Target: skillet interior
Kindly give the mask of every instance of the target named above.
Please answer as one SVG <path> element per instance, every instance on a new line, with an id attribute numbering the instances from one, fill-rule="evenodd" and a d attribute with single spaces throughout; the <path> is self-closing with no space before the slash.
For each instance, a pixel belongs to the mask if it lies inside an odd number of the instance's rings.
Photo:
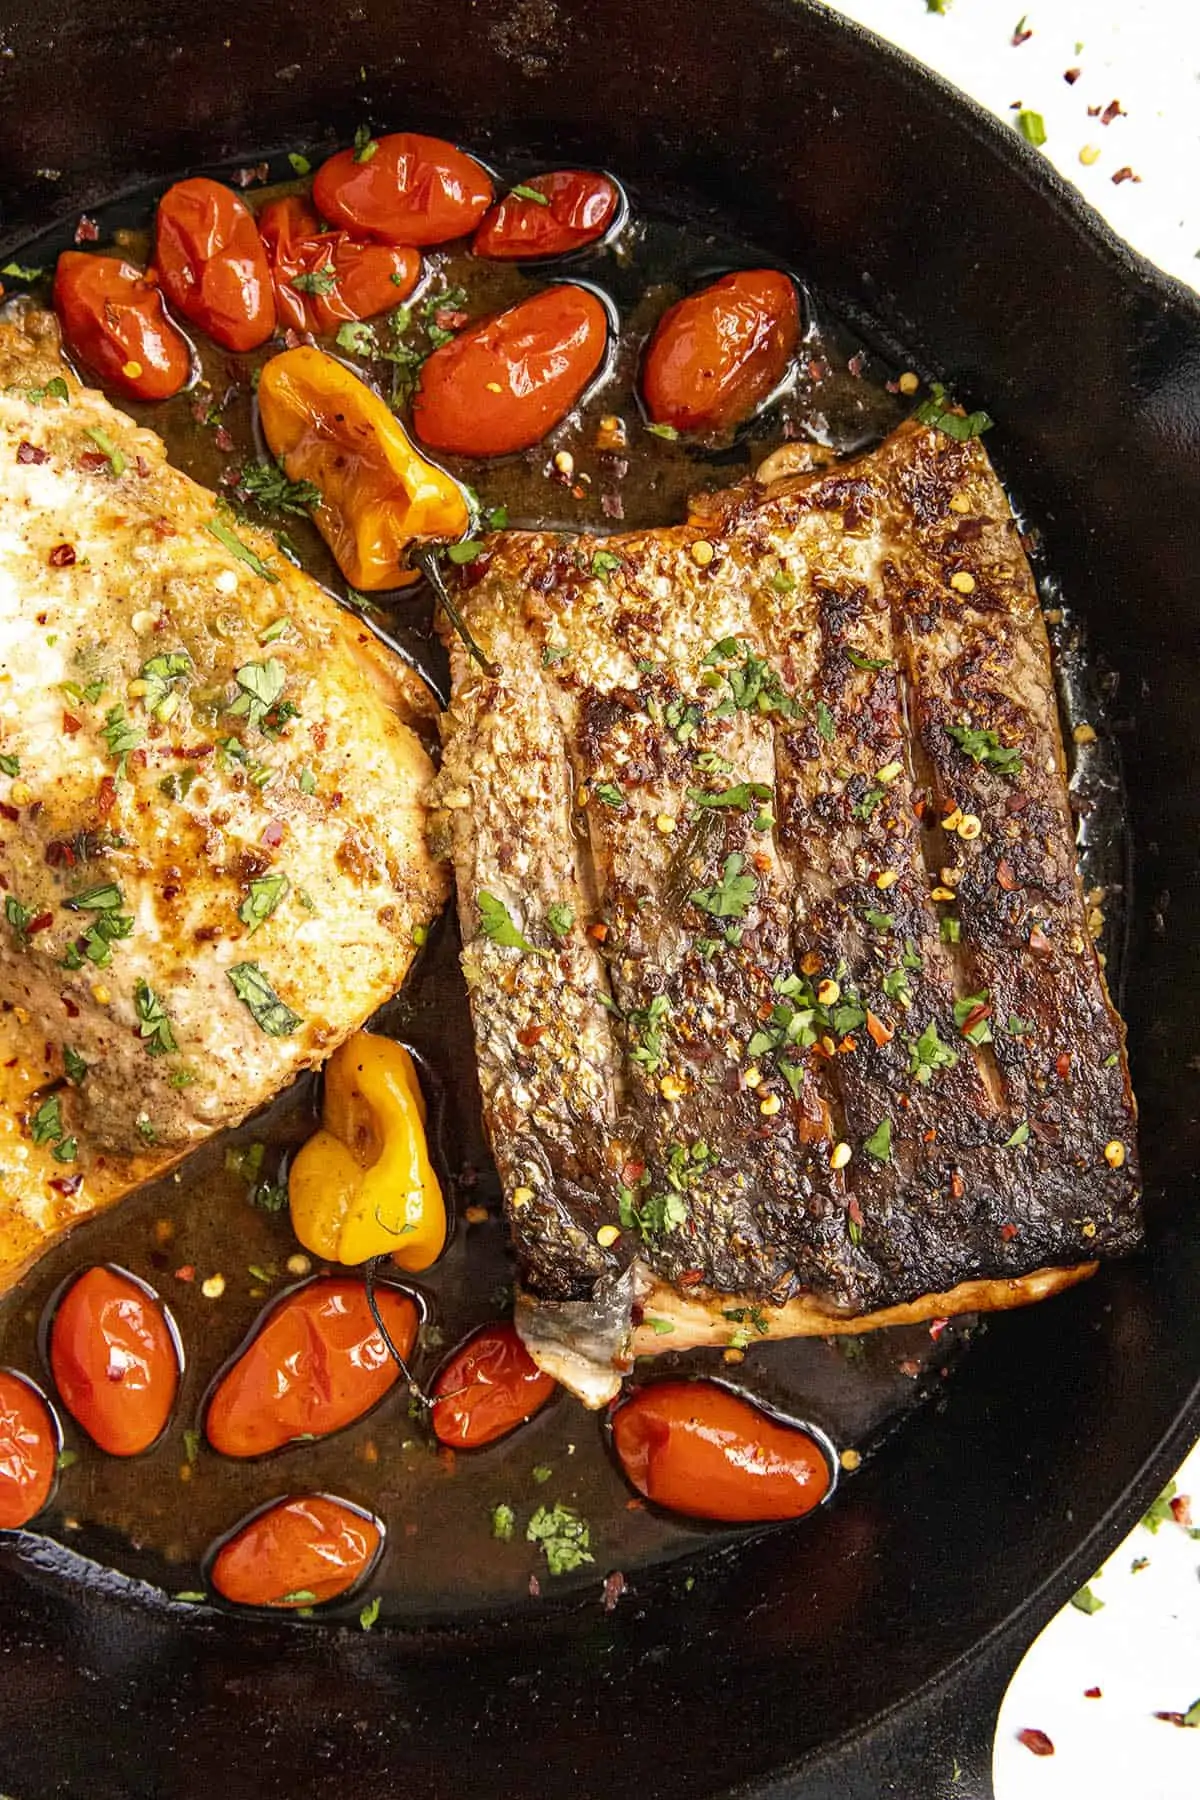
<path id="1" fill-rule="evenodd" d="M 1119 680 L 1136 860 L 1126 1006 L 1142 1120 L 1153 1244 L 1146 1256 L 1045 1309 L 995 1322 L 935 1414 L 926 1411 L 826 1516 L 702 1568 L 690 1593 L 679 1575 L 647 1583 L 609 1619 L 590 1603 L 498 1627 L 339 1639 L 239 1625 L 193 1623 L 47 1579 L 4 1576 L 3 1781 L 14 1794 L 192 1795 L 213 1778 L 235 1792 L 302 1794 L 338 1778 L 370 1797 L 412 1777 L 431 1795 L 513 1791 L 654 1797 L 758 1791 L 936 1681 L 1024 1609 L 1010 1652 L 1100 1558 L 1193 1429 L 1200 1240 L 1191 1200 L 1198 1162 L 1192 1007 L 1197 957 L 1195 652 L 1187 608 L 1200 560 L 1190 541 L 1200 504 L 1200 314 L 1192 301 L 1113 246 L 1013 140 L 870 40 L 806 5 L 532 1 L 482 12 L 463 0 L 403 7 L 368 0 L 333 29 L 326 7 L 213 4 L 189 18 L 187 39 L 152 0 L 85 6 L 64 0 L 50 20 L 29 3 L 0 60 L 0 226 L 7 244 L 129 182 L 281 143 L 348 136 L 365 112 L 377 119 L 614 167 L 650 193 L 699 195 L 812 276 L 846 312 L 865 312 L 1002 419 L 1002 470 L 1046 527 L 1048 556 Z M 802 1791 L 854 1794 L 850 1776 L 814 1772 Z M 898 1791 L 936 1795 L 932 1774 Z M 71 165 L 54 183 L 34 172 Z"/>

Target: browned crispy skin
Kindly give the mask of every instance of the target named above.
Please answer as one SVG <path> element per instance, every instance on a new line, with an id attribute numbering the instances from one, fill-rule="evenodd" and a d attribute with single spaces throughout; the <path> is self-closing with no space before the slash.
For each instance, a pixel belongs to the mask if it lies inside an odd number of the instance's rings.
<path id="1" fill-rule="evenodd" d="M 502 1167 L 525 1290 L 547 1303 L 581 1302 L 555 1329 L 585 1330 L 588 1296 L 642 1305 L 647 1286 L 777 1307 L 780 1331 L 916 1305 L 929 1317 L 969 1291 L 972 1304 L 1012 1304 L 1078 1277 L 1076 1266 L 1132 1249 L 1140 1235 L 1134 1116 L 1122 1038 L 1085 921 L 1045 629 L 1014 521 L 982 447 L 912 423 L 858 462 L 704 497 L 687 527 L 602 540 L 520 532 L 495 538 L 466 573 L 462 598 L 470 626 L 502 668 L 482 678 L 451 641 L 454 684 L 440 792 L 453 817 L 460 911 L 478 1036 L 503 1084 L 507 1107 L 484 1106 Z M 563 1185 L 537 1118 L 566 1102 L 594 1161 L 581 1193 Z M 480 890 L 501 894 L 534 952 L 495 943 L 481 930 Z M 566 1023 L 579 959 L 588 964 L 588 1036 Z M 554 797 L 518 790 L 527 763 L 555 761 Z M 476 764 L 500 714 L 507 721 L 504 754 L 481 778 Z M 570 895 L 575 923 L 564 939 L 548 929 L 551 906 Z M 514 1133 L 525 1147 L 519 1190 L 505 1167 Z M 519 846 L 538 848 L 518 871 Z"/>

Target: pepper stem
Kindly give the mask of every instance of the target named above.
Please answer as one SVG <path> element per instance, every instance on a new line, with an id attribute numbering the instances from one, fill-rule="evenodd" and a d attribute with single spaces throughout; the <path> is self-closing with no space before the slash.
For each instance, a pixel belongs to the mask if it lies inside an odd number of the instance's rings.
<path id="1" fill-rule="evenodd" d="M 487 657 L 470 632 L 455 601 L 451 595 L 442 572 L 437 547 L 432 545 L 419 545 L 411 552 L 411 559 L 422 571 L 432 587 L 437 600 L 447 615 L 470 655 L 488 676 L 494 679 L 501 674 L 500 666 Z"/>
<path id="2" fill-rule="evenodd" d="M 384 1321 L 377 1301 L 376 1284 L 379 1265 L 387 1260 L 386 1256 L 377 1256 L 367 1261 L 365 1273 L 365 1285 L 368 1304 L 374 1323 L 382 1338 L 386 1349 L 404 1378 L 410 1395 L 427 1408 L 431 1408 L 434 1402 L 421 1389 L 406 1360 L 397 1347 L 390 1334 Z"/>

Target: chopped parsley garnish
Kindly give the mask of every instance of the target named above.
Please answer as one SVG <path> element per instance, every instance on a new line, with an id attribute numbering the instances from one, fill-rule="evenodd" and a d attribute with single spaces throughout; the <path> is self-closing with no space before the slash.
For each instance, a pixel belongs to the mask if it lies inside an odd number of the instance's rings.
<path id="1" fill-rule="evenodd" d="M 532 944 L 519 929 L 507 907 L 503 902 L 486 890 L 480 890 L 476 897 L 482 933 L 491 941 L 502 947 L 510 947 L 536 954 L 545 955 L 549 953 Z"/>
<path id="2" fill-rule="evenodd" d="M 775 978 L 774 989 L 778 998 L 769 1017 L 751 1037 L 746 1047 L 746 1055 L 752 1059 L 774 1052 L 779 1060 L 779 1067 L 795 1093 L 802 1078 L 798 1066 L 784 1059 L 784 1053 L 813 1047 L 825 1034 L 841 1039 L 865 1022 L 866 1014 L 857 994 L 849 987 L 840 993 L 838 999 L 826 1005 L 818 1000 L 816 988 L 808 977 L 793 973 Z"/>
<path id="3" fill-rule="evenodd" d="M 25 948 L 28 941 L 28 928 L 35 915 L 34 910 L 23 905 L 16 896 L 10 894 L 5 897 L 5 916 L 19 947 Z"/>
<path id="4" fill-rule="evenodd" d="M 1035 1029 L 1033 1022 L 1022 1018 L 1014 1013 L 1010 1013 L 1004 1025 L 1005 1034 L 1015 1037 L 1032 1036 Z"/>
<path id="5" fill-rule="evenodd" d="M 901 961 L 904 968 L 918 971 L 923 969 L 923 961 L 912 939 L 906 939 Z"/>
<path id="6" fill-rule="evenodd" d="M 966 726 L 946 726 L 946 732 L 972 761 L 995 769 L 1000 774 L 1012 777 L 1019 773 L 1024 765 L 1020 749 L 1003 745 L 993 728 L 977 728 Z"/>
<path id="7" fill-rule="evenodd" d="M 66 909 L 75 911 L 108 912 L 117 910 L 123 905 L 123 896 L 120 887 L 110 882 L 103 882 L 94 885 L 69 898 L 63 903 Z"/>
<path id="8" fill-rule="evenodd" d="M 573 928 L 575 921 L 574 909 L 566 903 L 555 903 L 548 908 L 546 918 L 547 927 L 558 938 L 565 938 Z"/>
<path id="9" fill-rule="evenodd" d="M 291 882 L 282 871 L 251 880 L 247 893 L 238 909 L 238 918 L 250 928 L 249 935 L 253 935 L 274 913 L 290 891 Z"/>
<path id="10" fill-rule="evenodd" d="M 712 886 L 694 890 L 689 896 L 690 902 L 706 914 L 718 918 L 740 918 L 744 916 L 758 888 L 755 876 L 744 873 L 745 857 L 739 852 L 732 852 L 725 860 L 720 880 Z"/>
<path id="11" fill-rule="evenodd" d="M 500 1502 L 491 1510 L 491 1536 L 498 1541 L 505 1542 L 513 1541 L 515 1526 L 515 1513 L 513 1508 L 506 1503 Z"/>
<path id="12" fill-rule="evenodd" d="M 646 429 L 649 433 L 667 441 L 676 441 L 680 436 L 678 429 L 667 423 L 659 423 L 647 422 Z"/>
<path id="13" fill-rule="evenodd" d="M 6 776 L 14 778 L 20 774 L 20 762 L 18 756 L 10 754 L 0 754 L 0 772 Z"/>
<path id="14" fill-rule="evenodd" d="M 247 565 L 258 576 L 269 583 L 276 583 L 279 577 L 242 539 L 219 519 L 215 518 L 206 522 L 205 528 L 232 554 Z"/>
<path id="15" fill-rule="evenodd" d="M 312 769 L 306 766 L 301 769 L 298 778 L 298 786 L 301 792 L 308 796 L 316 792 L 317 782 L 316 777 Z"/>
<path id="16" fill-rule="evenodd" d="M 246 717 L 249 727 L 263 729 L 268 714 L 277 706 L 286 683 L 287 671 L 283 663 L 272 657 L 263 662 L 246 664 L 235 670 L 235 680 L 240 692 L 228 709 L 231 714 Z"/>
<path id="17" fill-rule="evenodd" d="M 625 796 L 619 786 L 612 782 L 600 782 L 592 790 L 595 798 L 607 806 L 614 809 L 620 808 L 625 805 Z"/>
<path id="18" fill-rule="evenodd" d="M 757 1305 L 723 1309 L 722 1317 L 736 1324 L 750 1324 L 758 1334 L 764 1336 L 769 1335 L 770 1326 L 762 1307 Z"/>
<path id="19" fill-rule="evenodd" d="M 816 724 L 819 735 L 826 741 L 831 741 L 835 734 L 835 725 L 832 713 L 824 701 L 818 701 L 816 708 Z"/>
<path id="20" fill-rule="evenodd" d="M 553 667 L 567 659 L 570 654 L 569 646 L 548 644 L 543 647 L 541 661 L 541 667 L 546 668 Z"/>
<path id="21" fill-rule="evenodd" d="M 1070 1603 L 1076 1609 L 1088 1615 L 1092 1615 L 1103 1609 L 1105 1602 L 1098 1597 L 1092 1590 L 1090 1584 L 1086 1584 L 1071 1596 Z"/>
<path id="22" fill-rule="evenodd" d="M 134 995 L 135 1008 L 139 1022 L 139 1033 L 144 1042 L 147 1053 L 153 1056 L 174 1052 L 178 1048 L 169 1018 L 159 998 L 145 980 L 140 980 L 135 984 Z"/>
<path id="23" fill-rule="evenodd" d="M 517 184 L 510 191 L 511 196 L 520 199 L 529 201 L 544 207 L 548 207 L 552 204 L 550 197 L 529 185 L 525 184 Z"/>
<path id="24" fill-rule="evenodd" d="M 26 397 L 31 404 L 40 404 L 46 398 L 56 398 L 65 402 L 69 400 L 69 388 L 64 378 L 55 376 L 43 386 L 26 389 Z"/>
<path id="25" fill-rule="evenodd" d="M 339 327 L 335 340 L 338 347 L 352 354 L 368 358 L 376 355 L 378 347 L 374 332 L 370 325 L 361 321 L 347 321 Z"/>
<path id="26" fill-rule="evenodd" d="M 602 579 L 614 572 L 623 566 L 623 559 L 613 553 L 598 549 L 593 555 L 591 563 L 591 573 L 595 576 Z"/>
<path id="27" fill-rule="evenodd" d="M 911 1004 L 911 987 L 906 969 L 902 966 L 885 972 L 881 982 L 882 991 L 888 999 L 903 1005 Z"/>
<path id="28" fill-rule="evenodd" d="M 655 995 L 645 1008 L 636 1009 L 628 1015 L 627 1023 L 631 1047 L 629 1051 L 630 1059 L 650 1074 L 656 1073 L 662 1065 L 664 1054 L 664 1027 L 670 1014 L 670 1002 L 666 995 Z"/>
<path id="29" fill-rule="evenodd" d="M 453 564 L 461 566 L 472 562 L 484 552 L 485 546 L 481 540 L 472 538 L 449 545 L 446 552 L 448 558 Z"/>
<path id="30" fill-rule="evenodd" d="M 42 278 L 46 271 L 42 267 L 25 266 L 11 260 L 0 268 L 0 276 L 21 281 L 25 283 L 32 283 Z"/>
<path id="31" fill-rule="evenodd" d="M 865 821 L 870 819 L 875 809 L 886 796 L 887 788 L 878 784 L 870 784 L 852 807 L 854 817 Z"/>
<path id="32" fill-rule="evenodd" d="M 727 717 L 738 711 L 756 711 L 761 714 L 790 718 L 797 717 L 801 708 L 795 698 L 787 692 L 778 676 L 765 659 L 756 655 L 740 640 L 732 637 L 718 641 L 705 656 L 701 666 L 709 668 L 741 657 L 741 662 L 723 673 L 729 690 L 713 711 L 713 718 Z"/>
<path id="33" fill-rule="evenodd" d="M 979 410 L 964 416 L 952 409 L 953 402 L 948 402 L 944 385 L 934 382 L 931 386 L 931 397 L 922 402 L 915 410 L 913 416 L 918 422 L 932 426 L 960 442 L 980 436 L 995 423 L 985 411 Z"/>
<path id="34" fill-rule="evenodd" d="M 101 678 L 82 686 L 74 681 L 68 681 L 61 684 L 64 692 L 75 702 L 82 703 L 95 704 L 103 694 L 105 685 Z"/>
<path id="35" fill-rule="evenodd" d="M 295 291 L 320 296 L 326 296 L 336 288 L 338 279 L 337 274 L 331 263 L 326 263 L 313 270 L 300 273 L 291 277 L 288 283 Z"/>
<path id="36" fill-rule="evenodd" d="M 538 1507 L 526 1528 L 526 1539 L 531 1543 L 540 1544 L 545 1554 L 550 1575 L 566 1574 L 594 1559 L 590 1553 L 590 1532 L 587 1523 L 571 1508 L 557 1500 L 552 1508 Z"/>
<path id="37" fill-rule="evenodd" d="M 875 930 L 882 933 L 890 932 L 894 928 L 895 922 L 894 916 L 875 909 L 867 909 L 863 915 L 864 921 Z"/>
<path id="38" fill-rule="evenodd" d="M 98 427 L 87 427 L 85 433 L 97 446 L 99 450 L 107 459 L 113 476 L 118 477 L 123 474 L 128 465 L 125 455 L 115 444 L 107 432 Z"/>
<path id="39" fill-rule="evenodd" d="M 698 806 L 704 808 L 732 808 L 745 812 L 757 804 L 772 798 L 772 788 L 767 784 L 752 782 L 741 782 L 718 792 L 690 788 L 686 791 L 688 799 Z"/>
<path id="40" fill-rule="evenodd" d="M 62 1138 L 52 1146 L 51 1155 L 62 1164 L 76 1160 L 78 1147 L 76 1138 L 72 1136 Z"/>
<path id="41" fill-rule="evenodd" d="M 63 1052 L 64 1067 L 68 1078 L 77 1086 L 82 1085 L 89 1072 L 89 1066 L 79 1052 L 70 1046 L 65 1046 Z"/>
<path id="42" fill-rule="evenodd" d="M 41 1103 L 31 1117 L 29 1122 L 32 1139 L 35 1145 L 41 1146 L 61 1140 L 65 1134 L 61 1114 L 61 1103 L 58 1095 L 51 1095 Z"/>
<path id="43" fill-rule="evenodd" d="M 961 937 L 961 923 L 955 916 L 945 915 L 940 919 L 939 930 L 940 939 L 943 943 L 952 944 L 959 944 Z"/>
<path id="44" fill-rule="evenodd" d="M 892 1145 L 892 1121 L 886 1114 L 871 1135 L 864 1141 L 863 1148 L 864 1152 L 875 1160 L 881 1162 L 891 1161 Z"/>
<path id="45" fill-rule="evenodd" d="M 1160 1525 L 1175 1518 L 1170 1504 L 1177 1494 L 1177 1484 L 1173 1479 L 1153 1502 L 1141 1521 L 1142 1526 L 1156 1535 Z"/>
<path id="46" fill-rule="evenodd" d="M 189 678 L 192 673 L 191 658 L 183 651 L 171 651 L 154 656 L 143 664 L 140 671 L 140 678 L 145 684 L 144 703 L 148 711 L 162 722 L 170 720 L 179 704 L 176 684 Z"/>
<path id="47" fill-rule="evenodd" d="M 104 725 L 101 732 L 110 754 L 117 762 L 116 774 L 118 779 L 124 778 L 129 754 L 141 745 L 144 733 L 127 720 L 123 707 L 115 705 L 106 712 Z"/>
<path id="48" fill-rule="evenodd" d="M 237 488 L 263 510 L 280 514 L 307 517 L 313 507 L 319 504 L 322 497 L 320 488 L 308 480 L 292 481 L 281 464 L 260 461 L 244 465 L 237 483 Z"/>
<path id="49" fill-rule="evenodd" d="M 1015 124 L 1020 133 L 1031 146 L 1037 148 L 1044 146 L 1047 141 L 1047 134 L 1043 115 L 1031 109 L 1021 109 L 1016 116 Z"/>
<path id="50" fill-rule="evenodd" d="M 990 1022 L 991 1013 L 988 990 L 980 994 L 965 997 L 954 1002 L 954 1013 L 955 1023 L 963 1037 L 976 1047 L 994 1040 Z"/>
<path id="51" fill-rule="evenodd" d="M 375 1596 L 362 1607 L 359 1614 L 359 1620 L 360 1628 L 364 1631 L 370 1631 L 378 1620 L 381 1608 L 381 1596 Z"/>
<path id="52" fill-rule="evenodd" d="M 86 928 L 81 938 L 69 947 L 64 958 L 64 966 L 73 970 L 82 968 L 84 956 L 96 967 L 108 967 L 112 960 L 112 944 L 133 935 L 134 918 L 119 911 L 124 902 L 120 888 L 112 882 L 100 882 L 69 898 L 63 905 L 69 910 L 90 912 L 96 915 Z"/>
<path id="53" fill-rule="evenodd" d="M 551 1465 L 545 1464 L 538 1464 L 531 1469 L 532 1481 L 541 1486 L 553 1476 L 553 1469 Z"/>
<path id="54" fill-rule="evenodd" d="M 954 1067 L 958 1060 L 958 1053 L 940 1039 L 935 1022 L 931 1020 L 920 1036 L 907 1042 L 910 1053 L 909 1073 L 922 1085 L 928 1085 L 937 1069 Z"/>
<path id="55" fill-rule="evenodd" d="M 774 591 L 783 594 L 793 591 L 797 585 L 795 577 L 788 571 L 781 568 L 770 577 L 770 585 Z"/>
<path id="56" fill-rule="evenodd" d="M 252 962 L 242 962 L 227 969 L 227 976 L 237 995 L 265 1034 L 272 1037 L 290 1036 L 304 1021 L 281 1000 L 259 966 Z"/>
<path id="57" fill-rule="evenodd" d="M 858 670 L 874 672 L 893 666 L 890 658 L 872 658 L 849 646 L 844 646 L 844 653 L 848 661 Z"/>
<path id="58" fill-rule="evenodd" d="M 685 1223 L 688 1217 L 688 1204 L 681 1191 L 648 1195 L 643 1203 L 639 1204 L 637 1190 L 623 1183 L 618 1189 L 618 1214 L 621 1226 L 626 1230 L 637 1229 L 643 1238 L 652 1238 L 671 1233 Z M 649 1181 L 645 1176 L 641 1185 Z"/>
<path id="59" fill-rule="evenodd" d="M 1022 1121 L 1005 1141 L 1003 1147 L 1008 1148 L 1020 1147 L 1026 1143 L 1030 1136 L 1030 1127 L 1027 1121 Z"/>
<path id="60" fill-rule="evenodd" d="M 311 163 L 307 157 L 301 153 L 289 151 L 287 159 L 292 170 L 297 177 L 305 177 L 311 173 Z"/>
<path id="61" fill-rule="evenodd" d="M 694 735 L 703 721 L 703 708 L 695 703 L 685 702 L 681 697 L 677 696 L 668 702 L 663 710 L 663 721 L 671 735 L 678 744 L 685 745 Z"/>

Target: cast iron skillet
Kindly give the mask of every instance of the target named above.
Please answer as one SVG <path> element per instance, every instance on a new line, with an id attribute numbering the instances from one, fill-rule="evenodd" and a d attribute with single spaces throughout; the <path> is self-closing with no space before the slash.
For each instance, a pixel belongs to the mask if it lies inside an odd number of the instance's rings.
<path id="1" fill-rule="evenodd" d="M 985 1795 L 995 1702 L 1032 1633 L 1100 1561 L 1174 1466 L 1200 1422 L 1200 1255 L 1195 998 L 1200 950 L 1197 611 L 1200 581 L 1200 313 L 1192 297 L 1130 255 L 1015 137 L 913 65 L 805 0 L 372 0 L 331 9 L 328 1 L 19 0 L 0 32 L 0 248 L 129 184 L 374 121 L 614 168 L 641 191 L 699 199 L 805 272 L 851 315 L 863 314 L 1000 420 L 994 451 L 1047 537 L 1048 553 L 1119 687 L 1135 861 L 1126 1004 L 1149 1190 L 1149 1251 L 1053 1304 L 994 1321 L 935 1413 L 926 1409 L 819 1519 L 763 1537 L 733 1557 L 646 1582 L 614 1612 L 545 1603 L 502 1624 L 363 1636 L 201 1621 L 95 1589 L 72 1592 L 13 1552 L 0 1573 L 0 1788 L 21 1800 L 303 1796 L 337 1790 L 360 1800 L 416 1790 L 433 1800 L 558 1794 L 586 1800 Z"/>

